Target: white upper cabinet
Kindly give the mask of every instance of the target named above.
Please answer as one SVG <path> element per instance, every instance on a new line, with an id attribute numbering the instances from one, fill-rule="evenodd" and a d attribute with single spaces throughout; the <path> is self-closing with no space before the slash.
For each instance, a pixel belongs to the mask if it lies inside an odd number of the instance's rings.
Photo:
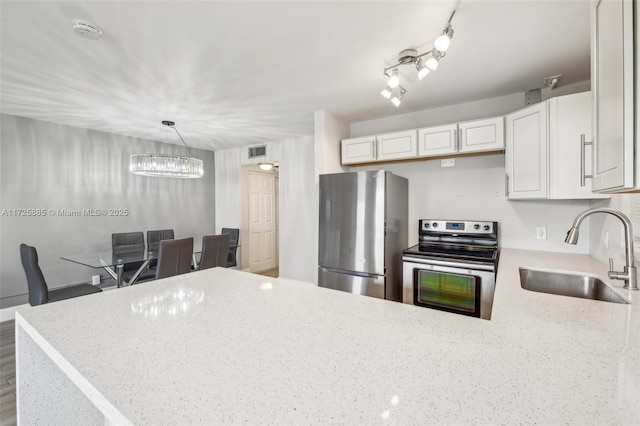
<path id="1" fill-rule="evenodd" d="M 342 158 L 342 164 L 353 164 L 405 159 L 410 158 L 415 158 L 417 153 L 416 142 L 416 130 L 397 132 L 374 136 L 361 137 L 343 140 L 341 144 Z"/>
<path id="2" fill-rule="evenodd" d="M 376 140 L 374 136 L 368 136 L 366 137 L 362 137 L 343 140 L 341 145 L 342 159 L 342 164 L 351 164 L 371 162 L 375 161 L 376 157 L 375 147 L 376 149 Z"/>
<path id="3" fill-rule="evenodd" d="M 504 130 L 504 117 L 494 118 L 458 123 L 459 133 L 459 151 L 463 153 L 471 152 L 493 151 L 505 149 Z"/>
<path id="4" fill-rule="evenodd" d="M 418 132 L 418 157 L 444 155 L 457 152 L 457 143 L 458 129 L 457 124 L 452 124 L 419 129 Z"/>
<path id="5" fill-rule="evenodd" d="M 411 158 L 415 158 L 417 152 L 416 147 L 416 130 L 409 130 L 411 131 L 406 131 L 390 133 L 377 136 L 377 151 L 378 149 L 377 161 L 394 160 Z"/>
<path id="6" fill-rule="evenodd" d="M 418 156 L 422 157 L 429 156 L 437 156 L 460 153 L 461 154 L 488 151 L 504 150 L 504 117 L 492 118 L 439 126 L 418 129 Z"/>
<path id="7" fill-rule="evenodd" d="M 593 115 L 594 119 L 594 168 L 593 189 L 597 191 L 606 191 L 619 192 L 636 188 L 634 177 L 635 162 L 634 123 L 635 116 L 634 93 L 634 83 L 639 80 L 634 74 L 634 42 L 639 43 L 638 34 L 634 34 L 633 25 L 636 3 L 629 0 L 599 0 L 593 2 L 592 17 L 592 56 L 592 88 L 594 95 Z"/>
<path id="8" fill-rule="evenodd" d="M 506 164 L 507 194 L 509 199 L 587 199 L 606 198 L 610 196 L 592 192 L 591 93 L 585 92 L 555 98 L 528 107 L 506 116 Z"/>
<path id="9" fill-rule="evenodd" d="M 549 142 L 549 199 L 581 199 L 608 198 L 609 195 L 592 193 L 592 128 L 592 102 L 591 91 L 572 95 L 556 97 L 547 101 L 548 108 Z"/>
<path id="10" fill-rule="evenodd" d="M 509 199 L 544 199 L 548 197 L 547 173 L 548 158 L 547 153 L 547 104 L 542 102 L 505 116 L 506 122 L 506 163 L 507 195 Z"/>

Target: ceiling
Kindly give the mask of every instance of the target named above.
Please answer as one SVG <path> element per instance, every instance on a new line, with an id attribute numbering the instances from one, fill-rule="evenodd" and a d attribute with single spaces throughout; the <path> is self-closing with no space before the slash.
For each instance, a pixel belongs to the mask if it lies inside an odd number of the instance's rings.
<path id="1" fill-rule="evenodd" d="M 326 110 L 349 123 L 542 88 L 544 77 L 563 74 L 560 85 L 589 80 L 589 1 L 334 1 L 112 1 L 0 1 L 0 112 L 107 132 L 180 144 L 177 134 L 160 123 L 172 119 L 189 146 L 216 150 L 313 134 L 313 111 Z M 454 38 L 438 70 L 419 82 L 413 67 L 403 65 L 400 77 L 408 92 L 398 109 L 379 95 L 386 83 L 382 70 L 395 62 L 400 51 L 411 47 L 423 52 L 431 49 L 454 9 Z M 86 40 L 72 31 L 72 19 L 85 19 L 99 26 L 104 33 L 100 40 Z"/>

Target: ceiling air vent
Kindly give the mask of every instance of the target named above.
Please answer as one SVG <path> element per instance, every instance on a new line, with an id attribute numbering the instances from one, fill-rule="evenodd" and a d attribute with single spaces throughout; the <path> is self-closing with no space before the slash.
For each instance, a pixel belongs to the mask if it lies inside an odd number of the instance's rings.
<path id="1" fill-rule="evenodd" d="M 248 148 L 248 158 L 251 159 L 251 158 L 264 157 L 266 156 L 266 145 L 261 146 L 253 147 Z"/>

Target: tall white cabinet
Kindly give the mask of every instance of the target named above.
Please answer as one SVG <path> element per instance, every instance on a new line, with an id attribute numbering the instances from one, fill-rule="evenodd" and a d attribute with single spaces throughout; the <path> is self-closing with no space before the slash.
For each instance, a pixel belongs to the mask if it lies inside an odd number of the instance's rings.
<path id="1" fill-rule="evenodd" d="M 634 12 L 638 17 L 637 2 L 629 0 L 598 0 L 593 2 L 592 15 L 592 88 L 594 96 L 594 179 L 593 184 L 594 190 L 618 192 L 637 188 L 638 184 L 635 177 L 639 171 L 633 156 L 637 156 L 633 121 L 637 119 L 637 107 L 634 103 L 635 85 L 640 79 L 634 72 L 634 44 L 639 47 L 638 33 L 634 34 L 633 23 Z"/>
<path id="2" fill-rule="evenodd" d="M 609 195 L 592 192 L 592 175 L 591 92 L 585 92 L 571 95 L 557 97 L 522 109 L 506 116 L 506 152 L 507 194 L 509 199 L 586 199 L 605 198 Z"/>
<path id="3" fill-rule="evenodd" d="M 548 159 L 547 150 L 547 104 L 543 102 L 512 113 L 505 117 L 506 127 L 506 146 L 505 151 L 507 195 L 509 199 L 548 199 L 547 176 Z"/>

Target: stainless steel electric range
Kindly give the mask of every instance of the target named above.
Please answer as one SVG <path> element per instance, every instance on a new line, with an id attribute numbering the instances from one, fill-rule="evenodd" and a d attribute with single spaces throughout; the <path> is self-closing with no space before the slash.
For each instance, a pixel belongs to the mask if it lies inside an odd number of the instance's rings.
<path id="1" fill-rule="evenodd" d="M 403 250 L 403 302 L 409 304 L 472 316 L 489 320 L 491 315 L 499 255 L 498 222 L 421 219 L 419 223 L 419 244 Z"/>

